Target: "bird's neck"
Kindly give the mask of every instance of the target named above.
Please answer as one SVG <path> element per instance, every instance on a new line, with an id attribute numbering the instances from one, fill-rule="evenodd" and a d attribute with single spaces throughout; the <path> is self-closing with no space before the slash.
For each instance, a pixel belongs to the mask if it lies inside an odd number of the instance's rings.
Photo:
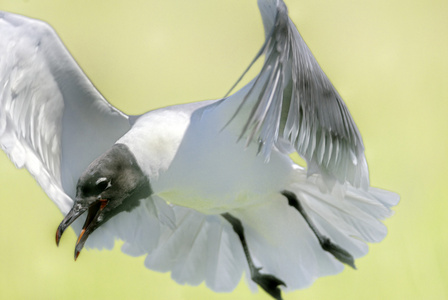
<path id="1" fill-rule="evenodd" d="M 168 169 L 177 151 L 190 120 L 190 115 L 177 111 L 160 109 L 160 110 L 153 111 L 141 116 L 135 123 L 131 129 L 121 138 L 116 142 L 127 145 L 135 157 L 139 165 L 143 172 L 148 178 L 151 181 L 157 180 L 162 173 Z"/>

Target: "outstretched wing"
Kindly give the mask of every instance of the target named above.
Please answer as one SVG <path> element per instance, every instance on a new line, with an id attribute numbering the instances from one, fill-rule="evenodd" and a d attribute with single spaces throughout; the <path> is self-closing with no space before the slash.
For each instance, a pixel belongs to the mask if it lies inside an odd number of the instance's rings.
<path id="1" fill-rule="evenodd" d="M 289 18 L 287 8 L 282 0 L 259 0 L 258 4 L 262 15 L 266 36 L 265 43 L 249 67 L 264 54 L 266 58 L 260 74 L 243 89 L 226 100 L 228 106 L 235 110 L 228 110 L 230 115 L 228 125 L 235 123 L 240 127 L 240 139 L 245 138 L 248 144 L 253 141 L 260 143 L 260 151 L 268 159 L 273 146 L 285 152 L 296 150 L 306 160 L 309 174 L 318 173 L 331 184 L 335 179 L 341 183 L 348 182 L 357 187 L 367 188 L 369 184 L 368 169 L 364 155 L 364 149 L 361 136 L 345 104 L 315 59 L 293 23 Z"/>
<path id="2" fill-rule="evenodd" d="M 43 22 L 4 12 L 0 13 L 0 145 L 17 167 L 26 167 L 63 213 L 68 212 L 72 205 L 71 197 L 75 195 L 76 182 L 89 163 L 107 149 L 130 128 L 128 117 L 109 104 L 95 88 L 71 56 L 50 26 Z"/>
<path id="3" fill-rule="evenodd" d="M 65 215 L 72 206 L 76 182 L 89 163 L 105 151 L 130 128 L 128 117 L 110 105 L 93 86 L 70 55 L 51 27 L 42 22 L 0 11 L 0 145 L 17 167 L 26 167 Z M 112 249 L 117 238 L 124 241 L 123 252 L 135 256 L 151 254 L 145 263 L 149 268 L 160 271 L 171 270 L 173 278 L 179 283 L 196 285 L 204 281 L 215 291 L 230 291 L 237 285 L 245 268 L 243 253 L 229 224 L 217 216 L 207 216 L 186 208 L 172 207 L 154 195 L 150 201 L 142 201 L 139 207 L 130 212 L 121 213 L 96 230 L 85 244 L 88 248 Z M 82 223 L 81 217 L 73 225 L 76 231 L 80 231 Z"/>

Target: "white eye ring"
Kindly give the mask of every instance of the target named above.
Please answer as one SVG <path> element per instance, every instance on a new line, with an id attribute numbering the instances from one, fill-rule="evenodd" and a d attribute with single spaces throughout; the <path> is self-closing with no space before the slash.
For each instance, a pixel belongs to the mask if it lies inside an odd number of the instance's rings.
<path id="1" fill-rule="evenodd" d="M 97 185 L 98 185 L 103 182 L 108 180 L 107 179 L 106 177 L 101 177 L 94 183 Z M 108 183 L 105 189 L 105 190 L 109 188 L 110 186 L 111 188 L 111 181 L 108 181 Z"/>
<path id="2" fill-rule="evenodd" d="M 94 183 L 97 185 L 102 182 L 106 181 L 108 179 L 105 177 L 101 177 Z"/>

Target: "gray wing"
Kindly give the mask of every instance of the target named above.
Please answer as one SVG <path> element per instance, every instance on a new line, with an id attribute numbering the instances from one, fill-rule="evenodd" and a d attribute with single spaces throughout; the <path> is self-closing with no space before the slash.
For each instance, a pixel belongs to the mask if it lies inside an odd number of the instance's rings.
<path id="1" fill-rule="evenodd" d="M 247 86 L 225 101 L 231 101 L 232 97 L 239 102 L 229 124 L 237 118 L 242 127 L 240 138 L 246 138 L 248 143 L 255 141 L 260 143 L 260 150 L 268 160 L 271 151 L 274 146 L 286 153 L 294 150 L 306 160 L 309 174 L 319 173 L 330 185 L 336 180 L 342 183 L 346 181 L 357 187 L 367 187 L 369 184 L 367 164 L 364 155 L 364 148 L 361 136 L 345 104 L 315 59 L 293 23 L 289 18 L 287 8 L 282 0 L 259 0 L 258 4 L 262 15 L 266 36 L 266 41 L 250 66 L 264 54 L 266 58 L 260 74 Z"/>
<path id="2" fill-rule="evenodd" d="M 65 214 L 71 208 L 77 180 L 88 164 L 108 148 L 130 128 L 127 116 L 110 105 L 95 88 L 76 63 L 50 26 L 43 22 L 0 11 L 0 145 L 17 167 L 26 167 L 50 197 Z"/>

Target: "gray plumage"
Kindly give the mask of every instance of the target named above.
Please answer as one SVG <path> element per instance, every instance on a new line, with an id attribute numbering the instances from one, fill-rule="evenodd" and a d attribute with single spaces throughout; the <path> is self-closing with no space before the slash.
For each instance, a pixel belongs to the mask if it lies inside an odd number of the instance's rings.
<path id="1" fill-rule="evenodd" d="M 249 144 L 253 139 L 261 144 L 260 150 L 268 160 L 273 145 L 284 150 L 285 140 L 306 160 L 309 174 L 321 174 L 331 187 L 336 179 L 340 183 L 347 181 L 357 187 L 365 188 L 369 185 L 368 170 L 364 154 L 364 147 L 360 133 L 341 97 L 322 70 L 293 23 L 289 18 L 285 4 L 281 0 L 277 6 L 267 5 L 261 8 L 261 12 L 275 10 L 274 18 L 264 18 L 266 41 L 249 67 L 264 54 L 266 58 L 261 71 L 245 95 L 233 118 L 235 118 L 245 105 L 250 112 L 241 133 L 240 138 L 244 137 Z"/>

